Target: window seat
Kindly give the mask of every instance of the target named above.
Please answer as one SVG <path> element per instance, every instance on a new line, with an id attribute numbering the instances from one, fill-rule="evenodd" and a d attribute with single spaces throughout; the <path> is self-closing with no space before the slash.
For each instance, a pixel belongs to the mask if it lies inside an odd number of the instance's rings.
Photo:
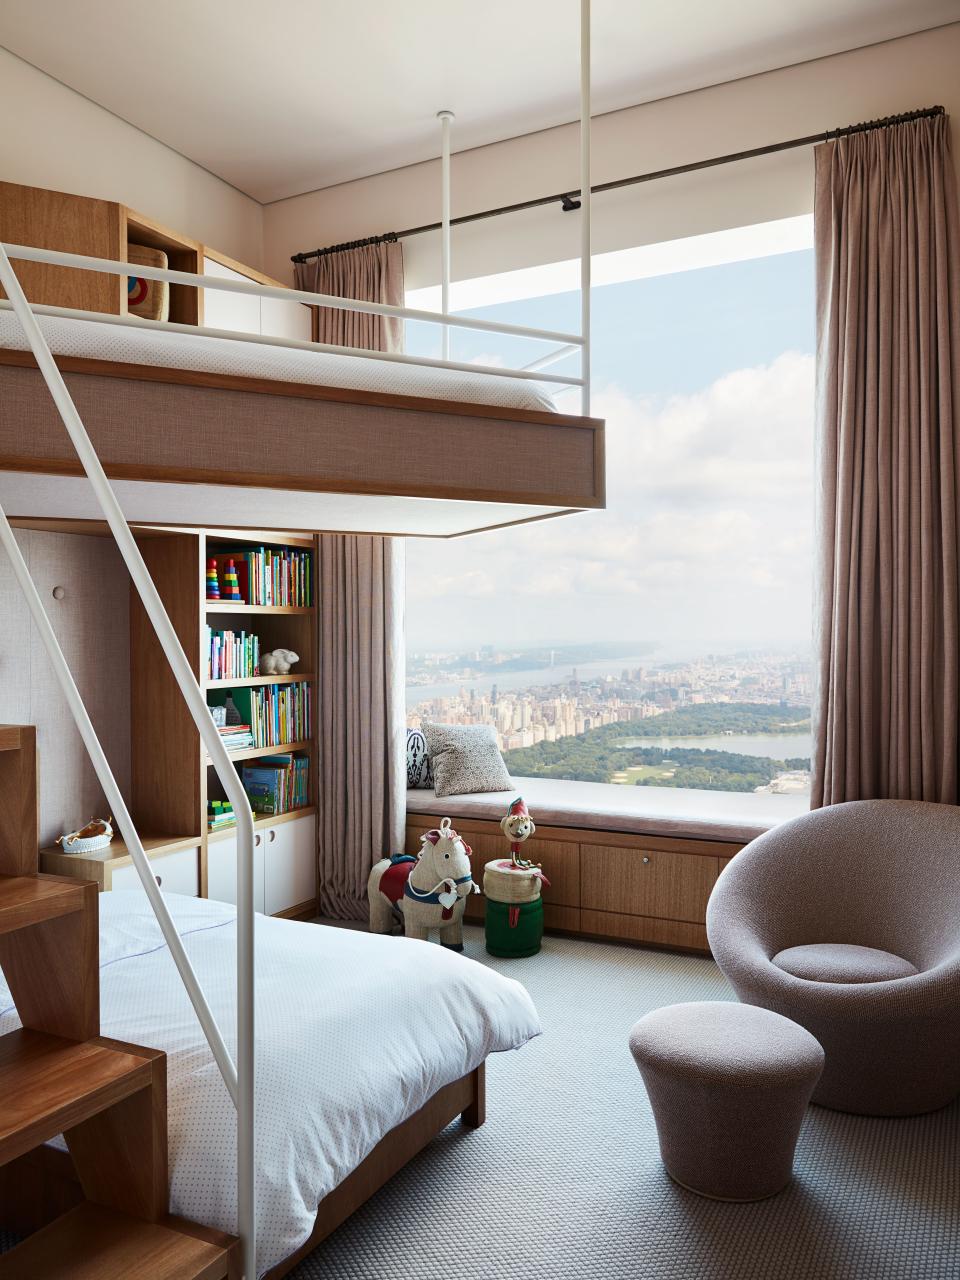
<path id="1" fill-rule="evenodd" d="M 407 794 L 406 849 L 416 851 L 423 833 L 448 815 L 473 850 L 474 873 L 479 879 L 486 861 L 506 855 L 509 847 L 498 824 L 514 796 L 522 795 L 537 825 L 536 834 L 523 845 L 523 856 L 541 865 L 551 884 L 543 893 L 545 925 L 549 931 L 705 953 L 708 949 L 705 922 L 706 905 L 717 878 L 743 845 L 772 827 L 807 810 L 807 796 L 709 792 L 664 788 L 620 786 L 548 779 L 516 778 L 512 791 L 438 798 L 432 790 L 410 790 Z M 486 899 L 478 894 L 468 899 L 467 920 L 482 921 Z"/>
<path id="2" fill-rule="evenodd" d="M 784 821 L 808 810 L 808 797 L 798 795 L 715 792 L 655 787 L 635 787 L 541 778 L 516 778 L 514 790 L 507 792 L 465 794 L 438 799 L 432 789 L 407 791 L 407 814 L 447 815 L 453 818 L 500 820 L 514 796 L 522 795 L 537 825 L 542 826 L 745 843 Z"/>

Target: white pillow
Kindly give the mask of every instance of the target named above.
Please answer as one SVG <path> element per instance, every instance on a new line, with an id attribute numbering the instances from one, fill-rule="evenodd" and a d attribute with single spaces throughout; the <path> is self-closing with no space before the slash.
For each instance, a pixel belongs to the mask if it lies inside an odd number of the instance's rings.
<path id="1" fill-rule="evenodd" d="M 513 784 L 497 745 L 495 729 L 490 725 L 470 725 L 466 726 L 424 723 L 423 730 L 433 770 L 435 795 L 439 798 L 461 794 L 505 791 L 513 789 Z"/>

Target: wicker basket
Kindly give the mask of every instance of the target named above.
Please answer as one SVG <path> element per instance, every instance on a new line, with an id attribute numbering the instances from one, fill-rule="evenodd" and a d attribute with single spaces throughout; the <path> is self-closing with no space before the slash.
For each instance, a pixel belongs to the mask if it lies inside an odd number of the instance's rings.
<path id="1" fill-rule="evenodd" d="M 541 879 L 536 869 L 514 867 L 511 858 L 494 860 L 484 865 L 483 893 L 490 901 L 512 904 L 519 904 L 533 902 L 541 896 Z"/>
<path id="2" fill-rule="evenodd" d="M 127 313 L 149 320 L 166 321 L 169 317 L 169 282 L 157 281 L 135 276 L 128 276 Z M 127 243 L 127 261 L 132 264 L 163 269 L 168 267 L 167 253 L 154 248 L 133 243 Z"/>

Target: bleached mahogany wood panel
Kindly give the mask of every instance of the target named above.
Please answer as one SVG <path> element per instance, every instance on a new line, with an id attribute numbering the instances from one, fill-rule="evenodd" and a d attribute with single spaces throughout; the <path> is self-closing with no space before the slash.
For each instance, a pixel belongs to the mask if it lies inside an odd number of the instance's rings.
<path id="1" fill-rule="evenodd" d="M 718 874 L 717 858 L 662 851 L 625 850 L 594 843 L 583 843 L 581 847 L 582 905 L 586 908 L 603 912 L 622 912 L 677 921 L 699 922 L 704 921 L 707 901 Z"/>
<path id="2" fill-rule="evenodd" d="M 130 766 L 128 575 L 112 540 L 96 537 L 19 530 L 17 537 L 53 626 L 123 792 L 129 796 Z M 42 769 L 40 791 L 40 844 L 49 845 L 63 832 L 75 829 L 104 808 L 102 793 L 5 555 L 0 557 L 0 612 L 3 640 L 0 650 L 0 723 L 36 724 Z M 62 599 L 53 596 L 56 587 L 63 587 Z"/>

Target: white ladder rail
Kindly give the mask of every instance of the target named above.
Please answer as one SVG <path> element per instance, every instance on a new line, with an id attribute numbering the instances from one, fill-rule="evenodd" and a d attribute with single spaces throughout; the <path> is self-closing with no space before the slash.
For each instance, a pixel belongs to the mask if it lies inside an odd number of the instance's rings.
<path id="1" fill-rule="evenodd" d="M 165 903 L 143 847 L 4 511 L 0 507 L 0 536 L 69 707 L 185 987 L 237 1112 L 238 1154 L 238 1226 L 242 1244 L 244 1280 L 256 1280 L 256 1237 L 254 1167 L 254 993 L 253 816 L 241 783 L 211 716 L 202 692 L 62 376 L 2 245 L 0 245 L 0 281 L 27 336 L 27 340 L 96 496 L 196 726 L 235 813 L 238 839 L 237 983 L 238 1003 L 237 1062 L 233 1062 Z"/>

